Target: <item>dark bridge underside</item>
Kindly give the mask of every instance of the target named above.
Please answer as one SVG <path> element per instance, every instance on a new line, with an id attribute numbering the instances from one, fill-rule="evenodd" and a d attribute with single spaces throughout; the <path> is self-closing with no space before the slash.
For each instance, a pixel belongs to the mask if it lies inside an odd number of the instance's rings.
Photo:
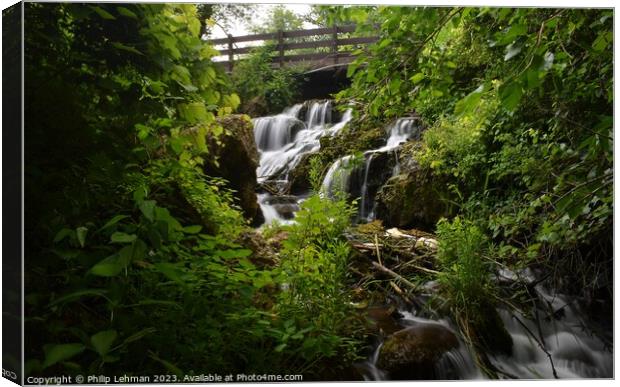
<path id="1" fill-rule="evenodd" d="M 332 94 L 336 93 L 350 85 L 350 81 L 346 76 L 348 65 L 345 64 L 340 66 L 330 66 L 323 69 L 316 70 L 298 75 L 301 79 L 300 86 L 301 92 L 300 99 L 302 100 L 330 98 Z"/>

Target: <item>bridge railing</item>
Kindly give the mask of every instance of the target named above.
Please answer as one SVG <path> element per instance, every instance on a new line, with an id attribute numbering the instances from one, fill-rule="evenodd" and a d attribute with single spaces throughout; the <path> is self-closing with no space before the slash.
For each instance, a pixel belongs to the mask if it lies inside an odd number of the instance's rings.
<path id="1" fill-rule="evenodd" d="M 274 64 L 282 67 L 293 64 L 309 64 L 314 67 L 331 65 L 348 64 L 356 57 L 351 50 L 340 50 L 341 47 L 364 45 L 377 42 L 378 36 L 340 37 L 341 34 L 348 34 L 355 31 L 356 25 L 345 25 L 340 26 L 326 27 L 303 30 L 284 31 L 280 30 L 276 32 L 239 36 L 227 35 L 229 37 L 209 40 L 207 41 L 215 46 L 226 44 L 227 48 L 218 50 L 223 54 L 227 56 L 229 60 L 217 62 L 227 67 L 227 71 L 232 71 L 236 59 L 241 55 L 250 53 L 258 46 L 242 47 L 236 47 L 235 43 L 262 41 L 274 41 L 273 50 L 278 53 L 272 60 Z M 292 50 L 326 48 L 330 48 L 326 52 L 294 53 L 286 53 Z M 290 39 L 312 37 L 321 39 L 309 41 L 290 41 Z"/>

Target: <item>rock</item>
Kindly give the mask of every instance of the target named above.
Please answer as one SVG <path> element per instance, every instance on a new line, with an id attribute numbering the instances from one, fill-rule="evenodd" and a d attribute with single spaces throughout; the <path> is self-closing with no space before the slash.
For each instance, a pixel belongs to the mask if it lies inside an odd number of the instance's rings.
<path id="1" fill-rule="evenodd" d="M 296 204 L 277 204 L 273 205 L 273 207 L 281 217 L 287 220 L 295 218 L 294 217 L 295 212 L 299 211 L 300 207 L 295 203 Z"/>
<path id="2" fill-rule="evenodd" d="M 403 326 L 398 323 L 397 320 L 398 314 L 394 306 L 371 306 L 366 311 L 366 317 L 369 323 L 369 332 L 372 334 L 376 334 L 384 336 L 391 335 L 403 329 Z"/>
<path id="3" fill-rule="evenodd" d="M 254 137 L 253 126 L 248 116 L 242 115 L 229 115 L 218 119 L 218 123 L 227 131 L 219 137 L 219 143 L 212 139 L 208 139 L 210 153 L 209 158 L 218 160 L 219 165 L 209 162 L 205 163 L 204 171 L 206 175 L 222 177 L 228 181 L 228 187 L 236 191 L 234 195 L 245 217 L 255 225 L 263 223 L 263 215 L 257 200 L 256 191 L 257 186 L 256 177 L 256 171 L 259 161 L 259 156 Z"/>
<path id="4" fill-rule="evenodd" d="M 438 244 L 437 240 L 429 238 L 423 237 L 421 237 L 417 239 L 415 246 L 416 249 L 435 251 L 437 250 Z"/>
<path id="5" fill-rule="evenodd" d="M 504 324 L 499 314 L 493 305 L 489 303 L 482 303 L 477 310 L 478 314 L 474 320 L 470 323 L 476 341 L 489 352 L 510 355 L 512 351 L 513 343 L 512 338 L 506 329 Z"/>
<path id="6" fill-rule="evenodd" d="M 289 191 L 294 194 L 301 194 L 310 191 L 311 185 L 309 179 L 310 163 L 310 159 L 315 153 L 308 153 L 302 155 L 298 164 L 290 171 L 289 176 L 290 185 L 289 186 Z"/>
<path id="7" fill-rule="evenodd" d="M 418 323 L 414 326 L 399 331 L 390 336 L 383 344 L 379 354 L 377 366 L 389 373 L 392 379 L 414 380 L 419 379 L 432 379 L 434 375 L 434 365 L 441 356 L 448 351 L 458 347 L 459 343 L 457 337 L 452 331 L 440 324 L 439 323 Z"/>
<path id="8" fill-rule="evenodd" d="M 271 196 L 267 197 L 264 201 L 265 204 L 273 205 L 284 204 L 297 204 L 298 198 L 298 197 L 290 195 L 277 195 L 275 196 Z"/>
<path id="9" fill-rule="evenodd" d="M 269 112 L 269 108 L 264 96 L 257 96 L 242 104 L 240 111 L 252 117 L 256 117 L 263 116 L 267 115 Z"/>
<path id="10" fill-rule="evenodd" d="M 377 193 L 375 212 L 376 218 L 382 220 L 385 227 L 394 227 L 405 228 L 415 226 L 432 232 L 437 221 L 442 217 L 447 215 L 447 207 L 440 199 L 435 188 L 439 183 L 433 181 L 429 173 L 425 173 L 418 167 L 412 171 L 392 177 L 387 182 Z"/>

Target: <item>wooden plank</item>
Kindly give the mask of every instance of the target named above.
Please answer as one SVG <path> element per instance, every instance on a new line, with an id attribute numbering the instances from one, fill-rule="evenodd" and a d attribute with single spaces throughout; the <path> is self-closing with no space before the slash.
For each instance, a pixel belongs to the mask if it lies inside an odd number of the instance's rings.
<path id="1" fill-rule="evenodd" d="M 287 50 L 311 48 L 330 47 L 334 44 L 332 38 L 327 40 L 314 41 L 306 42 L 302 42 L 284 43 L 284 49 Z"/>
<path id="2" fill-rule="evenodd" d="M 332 34 L 333 30 L 333 27 L 324 27 L 318 28 L 305 30 L 287 31 L 284 32 L 285 38 L 289 38 L 310 36 L 314 36 Z M 348 32 L 354 32 L 357 26 L 354 25 L 348 25 L 344 26 L 339 26 L 338 31 L 343 33 Z"/>
<path id="3" fill-rule="evenodd" d="M 291 62 L 309 60 L 321 59 L 323 58 L 328 59 L 332 59 L 332 61 L 335 57 L 342 58 L 352 56 L 350 51 L 346 51 L 344 52 L 339 52 L 335 54 L 329 53 L 313 53 L 303 54 L 287 55 L 283 57 L 283 60 L 287 62 Z"/>
<path id="4" fill-rule="evenodd" d="M 333 39 L 324 40 L 307 42 L 284 43 L 284 49 L 286 51 L 300 49 L 331 47 L 335 44 Z M 377 42 L 378 37 L 358 37 L 354 38 L 337 39 L 338 46 L 349 45 L 359 45 Z M 253 49 L 264 47 L 265 46 L 251 46 L 247 47 L 239 47 L 233 49 L 233 55 L 246 54 L 252 52 Z M 278 45 L 273 49 L 279 50 Z"/>
<path id="5" fill-rule="evenodd" d="M 244 42 L 256 41 L 269 40 L 273 40 L 277 39 L 278 32 L 272 33 L 266 33 L 260 34 L 239 36 L 233 37 L 233 43 Z M 219 45 L 228 43 L 228 38 L 220 38 L 218 39 L 211 39 L 206 41 L 213 45 Z"/>
<path id="6" fill-rule="evenodd" d="M 320 28 L 301 30 L 283 31 L 283 37 L 286 38 L 313 36 L 330 34 L 334 31 L 332 27 L 324 27 Z M 233 37 L 233 43 L 268 40 L 276 40 L 278 37 L 278 32 L 268 33 L 238 36 Z M 354 25 L 347 25 L 343 26 L 338 26 L 338 32 L 344 33 L 347 32 L 355 32 L 356 26 Z M 214 45 L 228 44 L 228 38 L 220 38 L 218 39 L 210 39 L 206 41 Z"/>
<path id="7" fill-rule="evenodd" d="M 339 46 L 350 45 L 365 44 L 374 43 L 380 39 L 376 36 L 370 36 L 368 37 L 356 37 L 350 38 L 338 39 L 338 44 Z"/>

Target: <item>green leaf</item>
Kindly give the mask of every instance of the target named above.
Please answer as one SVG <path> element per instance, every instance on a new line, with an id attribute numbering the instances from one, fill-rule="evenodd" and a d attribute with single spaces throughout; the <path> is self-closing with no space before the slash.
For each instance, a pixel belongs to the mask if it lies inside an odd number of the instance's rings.
<path id="1" fill-rule="evenodd" d="M 425 77 L 425 75 L 424 74 L 420 72 L 421 73 L 417 73 L 410 78 L 411 81 L 415 84 L 416 84 L 422 81 Z"/>
<path id="2" fill-rule="evenodd" d="M 379 48 L 383 48 L 387 46 L 392 43 L 392 40 L 389 38 L 385 38 L 381 40 L 378 46 Z"/>
<path id="3" fill-rule="evenodd" d="M 109 301 L 107 294 L 108 291 L 105 289 L 85 289 L 83 290 L 76 291 L 56 299 L 49 304 L 49 308 L 50 307 L 60 304 L 69 302 L 80 299 L 84 297 L 91 297 L 95 296 L 104 298 Z"/>
<path id="4" fill-rule="evenodd" d="M 53 240 L 53 243 L 57 243 L 61 241 L 67 237 L 68 236 L 72 235 L 74 232 L 74 230 L 66 228 L 63 228 L 56 234 Z"/>
<path id="5" fill-rule="evenodd" d="M 133 53 L 140 55 L 144 55 L 144 54 L 135 48 L 130 46 L 125 45 L 119 42 L 112 42 L 111 45 L 117 49 Z"/>
<path id="6" fill-rule="evenodd" d="M 595 40 L 592 45 L 593 49 L 598 52 L 605 50 L 610 43 L 613 42 L 613 36 L 612 32 L 607 31 L 599 34 Z"/>
<path id="7" fill-rule="evenodd" d="M 90 273 L 99 276 L 106 277 L 110 277 L 118 275 L 122 271 L 123 267 L 120 261 L 119 254 L 114 254 L 104 259 L 96 264 L 90 269 Z"/>
<path id="8" fill-rule="evenodd" d="M 127 215 L 116 215 L 111 219 L 103 226 L 99 229 L 100 231 L 111 227 L 115 225 L 119 222 L 124 219 L 129 218 L 129 216 Z"/>
<path id="9" fill-rule="evenodd" d="M 92 8 L 98 15 L 104 19 L 109 20 L 115 20 L 116 18 L 111 14 L 102 8 L 98 6 L 93 6 Z"/>
<path id="10" fill-rule="evenodd" d="M 156 202 L 153 200 L 145 200 L 139 203 L 139 208 L 142 213 L 149 221 L 154 221 Z"/>
<path id="11" fill-rule="evenodd" d="M 240 258 L 244 258 L 249 256 L 252 254 L 252 250 L 246 249 L 231 249 L 229 250 L 218 250 L 214 252 L 214 255 L 216 255 L 220 257 L 225 259 Z"/>
<path id="12" fill-rule="evenodd" d="M 153 266 L 168 278 L 177 283 L 184 285 L 185 283 L 183 277 L 184 273 L 175 264 L 169 263 L 157 263 Z"/>
<path id="13" fill-rule="evenodd" d="M 132 11 L 125 7 L 119 6 L 115 8 L 120 15 L 134 19 L 136 19 L 138 18 L 136 14 Z"/>
<path id="14" fill-rule="evenodd" d="M 80 247 L 84 247 L 85 243 L 85 241 L 88 230 L 86 227 L 78 227 L 76 230 L 76 234 Z"/>
<path id="15" fill-rule="evenodd" d="M 193 102 L 186 104 L 179 104 L 179 113 L 182 118 L 187 121 L 191 123 L 204 122 L 208 122 L 213 121 L 213 114 L 207 111 L 206 106 L 201 102 Z"/>
<path id="16" fill-rule="evenodd" d="M 163 365 L 170 372 L 180 377 L 184 374 L 182 370 L 175 365 L 165 360 L 160 358 L 153 353 L 151 352 L 150 351 L 149 355 L 151 358 L 157 361 Z"/>
<path id="17" fill-rule="evenodd" d="M 500 44 L 507 44 L 512 42 L 518 37 L 527 34 L 527 26 L 523 24 L 514 24 L 509 27 L 503 36 L 500 35 L 498 42 Z"/>
<path id="18" fill-rule="evenodd" d="M 199 233 L 202 229 L 202 226 L 198 225 L 192 225 L 194 226 L 189 226 L 183 227 L 183 232 L 187 233 L 188 234 L 195 234 Z"/>
<path id="19" fill-rule="evenodd" d="M 472 111 L 478 104 L 483 94 L 484 90 L 484 85 L 480 85 L 477 89 L 472 92 L 457 102 L 455 106 L 455 114 L 460 115 L 468 113 Z"/>
<path id="20" fill-rule="evenodd" d="M 136 240 L 137 236 L 134 234 L 129 234 L 122 232 L 114 232 L 111 236 L 111 242 L 114 243 L 130 243 Z"/>
<path id="21" fill-rule="evenodd" d="M 43 368 L 46 368 L 55 364 L 71 358 L 84 351 L 85 346 L 79 343 L 72 343 L 70 344 L 63 344 L 53 345 L 48 347 L 44 349 L 45 355 L 45 359 L 43 363 Z"/>
<path id="22" fill-rule="evenodd" d="M 513 111 L 516 107 L 520 101 L 523 92 L 520 84 L 517 81 L 502 85 L 499 90 L 502 105 L 505 109 L 509 111 Z"/>
<path id="23" fill-rule="evenodd" d="M 157 331 L 155 328 L 151 327 L 142 330 L 126 338 L 123 342 L 125 344 L 133 342 L 138 340 L 148 335 Z"/>
<path id="24" fill-rule="evenodd" d="M 147 247 L 145 243 L 141 239 L 137 239 L 132 245 L 122 248 L 119 252 L 119 262 L 122 267 L 123 268 L 127 267 L 130 263 L 136 260 L 141 260 L 146 256 Z"/>
<path id="25" fill-rule="evenodd" d="M 107 330 L 99 332 L 91 337 L 91 342 L 97 353 L 102 357 L 106 355 L 109 351 L 112 345 L 117 337 L 117 332 L 114 330 Z"/>

